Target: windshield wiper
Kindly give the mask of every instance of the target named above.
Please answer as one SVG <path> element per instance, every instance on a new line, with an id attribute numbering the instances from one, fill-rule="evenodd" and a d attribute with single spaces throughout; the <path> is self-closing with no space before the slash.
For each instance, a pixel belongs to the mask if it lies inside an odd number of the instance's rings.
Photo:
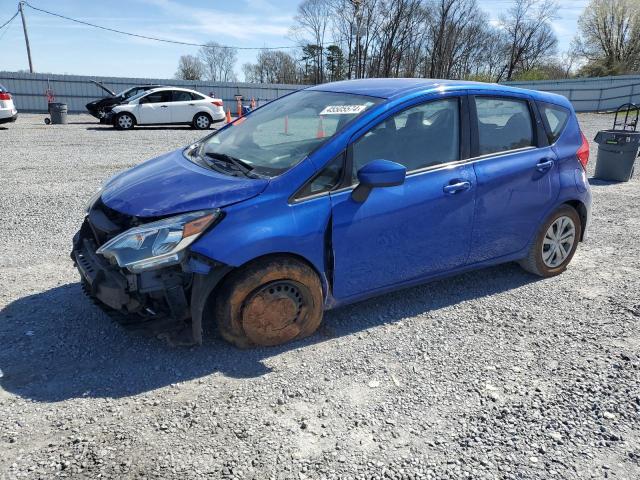
<path id="1" fill-rule="evenodd" d="M 232 165 L 239 171 L 249 178 L 255 176 L 250 172 L 254 169 L 252 166 L 242 160 L 232 156 L 221 153 L 209 152 L 205 155 L 216 160 L 219 160 Z"/>

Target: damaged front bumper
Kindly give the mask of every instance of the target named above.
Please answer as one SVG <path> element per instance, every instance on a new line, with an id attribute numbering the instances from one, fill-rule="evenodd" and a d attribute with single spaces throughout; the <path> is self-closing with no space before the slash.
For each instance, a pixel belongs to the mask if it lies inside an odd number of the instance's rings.
<path id="1" fill-rule="evenodd" d="M 201 344 L 203 318 L 206 313 L 206 304 L 216 286 L 225 274 L 230 270 L 228 266 L 191 255 L 187 255 L 181 264 L 137 274 L 132 273 L 111 263 L 101 255 L 96 253 L 103 232 L 96 229 L 87 216 L 81 228 L 74 237 L 71 257 L 80 274 L 85 291 L 109 311 L 117 312 L 125 316 L 129 325 L 134 324 L 155 333 L 162 331 L 167 334 L 171 343 L 183 345 Z"/>

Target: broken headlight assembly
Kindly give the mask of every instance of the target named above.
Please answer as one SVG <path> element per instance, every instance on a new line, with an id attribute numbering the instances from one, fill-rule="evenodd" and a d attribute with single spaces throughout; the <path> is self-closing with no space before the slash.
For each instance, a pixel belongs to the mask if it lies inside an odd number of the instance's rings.
<path id="1" fill-rule="evenodd" d="M 157 268 L 173 265 L 181 262 L 184 257 L 186 248 L 194 242 L 197 238 L 220 218 L 223 213 L 218 209 L 183 214 L 132 228 L 118 235 L 100 247 L 96 252 L 123 268 L 126 268 L 133 273 L 138 273 Z"/>

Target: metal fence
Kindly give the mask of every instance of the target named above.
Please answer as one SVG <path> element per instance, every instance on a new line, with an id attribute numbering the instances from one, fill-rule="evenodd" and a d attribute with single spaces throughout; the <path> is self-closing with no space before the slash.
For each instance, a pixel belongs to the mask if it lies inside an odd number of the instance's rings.
<path id="1" fill-rule="evenodd" d="M 571 101 L 576 111 L 581 112 L 601 112 L 614 110 L 624 103 L 633 103 L 640 104 L 640 75 L 628 75 L 624 76 L 591 78 L 550 81 L 508 82 L 510 86 L 551 92 L 563 95 Z"/>
<path id="2" fill-rule="evenodd" d="M 150 79 L 84 76 L 14 72 L 0 72 L 0 82 L 11 92 L 19 111 L 40 113 L 47 111 L 47 89 L 53 90 L 56 102 L 66 103 L 70 112 L 86 112 L 85 104 L 109 94 L 93 83 L 92 80 L 100 82 L 106 87 L 117 93 L 136 85 L 153 84 L 190 88 L 207 95 L 213 92 L 225 102 L 225 109 L 230 108 L 234 113 L 236 106 L 235 95 L 242 95 L 247 102 L 252 98 L 260 105 L 286 94 L 305 87 L 301 85 L 278 84 L 220 83 L 201 81 L 188 81 L 165 79 Z"/>
<path id="3" fill-rule="evenodd" d="M 235 95 L 242 95 L 247 102 L 252 98 L 260 105 L 303 87 L 305 85 L 277 84 L 228 83 L 217 83 L 202 81 L 188 81 L 165 79 L 151 79 L 83 76 L 51 74 L 34 74 L 19 72 L 0 72 L 0 81 L 14 96 L 17 108 L 24 112 L 47 112 L 47 103 L 46 90 L 51 89 L 55 95 L 56 101 L 68 104 L 70 112 L 85 112 L 85 104 L 92 100 L 103 97 L 108 94 L 90 81 L 100 81 L 112 91 L 119 92 L 135 85 L 152 84 L 167 85 L 191 88 L 207 95 L 213 92 L 225 102 L 225 107 L 235 111 Z M 627 102 L 640 104 L 640 75 L 548 81 L 512 82 L 507 83 L 513 86 L 556 93 L 567 97 L 573 104 L 577 112 L 610 111 Z"/>

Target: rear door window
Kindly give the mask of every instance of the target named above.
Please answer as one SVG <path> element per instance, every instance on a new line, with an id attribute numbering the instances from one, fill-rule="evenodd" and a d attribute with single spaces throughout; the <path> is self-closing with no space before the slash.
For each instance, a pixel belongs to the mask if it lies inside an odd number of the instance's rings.
<path id="1" fill-rule="evenodd" d="M 477 116 L 479 156 L 519 149 L 534 146 L 534 129 L 528 102 L 524 100 L 509 98 L 485 97 L 475 97 Z"/>
<path id="2" fill-rule="evenodd" d="M 553 144 L 558 140 L 565 128 L 569 120 L 570 112 L 565 108 L 555 105 L 544 103 L 538 103 L 546 127 L 549 144 Z"/>
<path id="3" fill-rule="evenodd" d="M 181 91 L 173 91 L 173 101 L 176 102 L 192 101 L 192 96 L 189 92 Z"/>

